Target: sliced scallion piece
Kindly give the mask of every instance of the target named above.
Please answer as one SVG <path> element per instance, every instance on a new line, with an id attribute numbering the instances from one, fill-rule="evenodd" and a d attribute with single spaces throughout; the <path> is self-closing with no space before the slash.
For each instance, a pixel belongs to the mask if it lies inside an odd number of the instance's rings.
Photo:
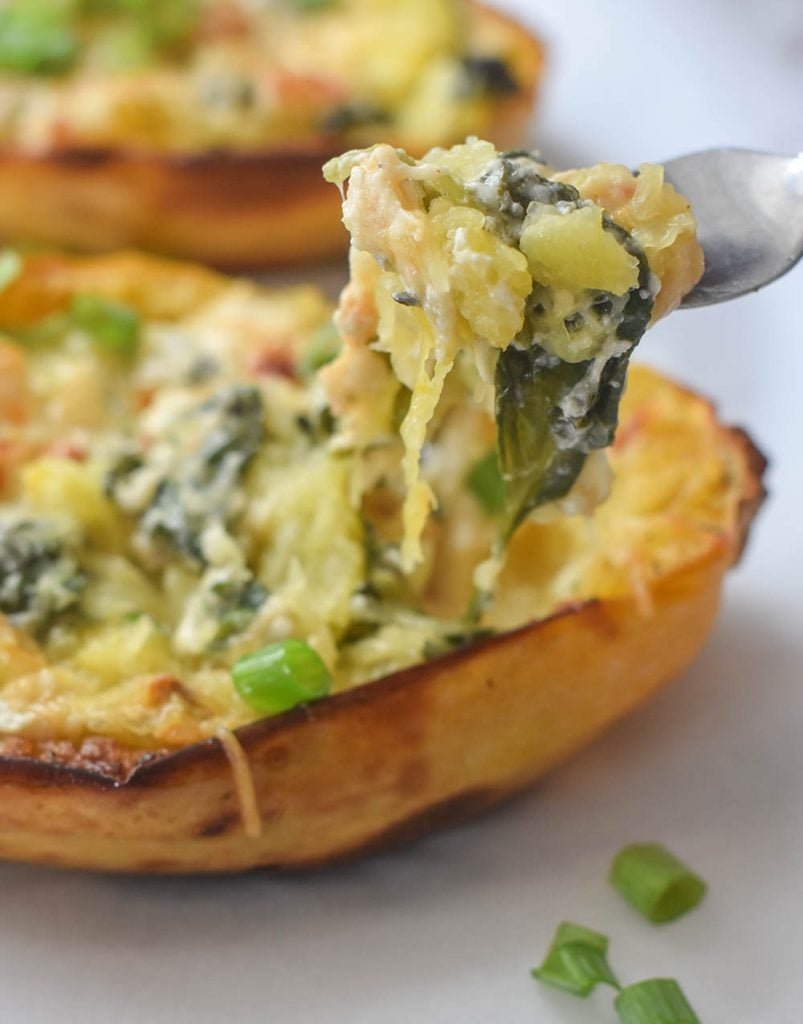
<path id="1" fill-rule="evenodd" d="M 699 1019 L 689 1004 L 677 982 L 672 979 L 650 979 L 625 987 L 615 998 L 615 1007 L 622 1024 L 700 1024 Z"/>
<path id="2" fill-rule="evenodd" d="M 333 321 L 329 320 L 310 335 L 303 355 L 300 361 L 299 367 L 304 376 L 310 376 L 334 359 L 342 347 L 342 341 L 339 333 Z"/>
<path id="3" fill-rule="evenodd" d="M 559 926 L 542 964 L 530 972 L 537 980 L 585 998 L 599 983 L 608 984 L 618 989 L 620 986 L 607 961 L 608 938 L 604 935 L 580 925 L 564 921 Z"/>
<path id="4" fill-rule="evenodd" d="M 122 23 L 111 26 L 99 36 L 93 48 L 93 60 L 105 68 L 116 71 L 138 69 L 144 67 L 153 62 L 156 54 L 154 44 L 147 32 L 138 24 Z"/>
<path id="5" fill-rule="evenodd" d="M 8 287 L 17 279 L 22 271 L 23 265 L 23 260 L 20 254 L 14 249 L 7 248 L 0 251 L 0 293 Z"/>
<path id="6" fill-rule="evenodd" d="M 301 12 L 312 12 L 322 10 L 327 8 L 333 6 L 333 0 L 290 0 L 290 6 Z"/>
<path id="7" fill-rule="evenodd" d="M 649 920 L 655 923 L 661 923 L 673 920 L 695 907 L 702 899 L 706 890 L 705 882 L 661 845 L 652 843 L 630 845 L 621 850 L 614 860 L 610 872 L 610 882 L 633 906 Z"/>
<path id="8" fill-rule="evenodd" d="M 102 297 L 86 294 L 75 295 L 70 308 L 70 319 L 74 325 L 84 331 L 97 343 L 106 349 L 120 355 L 132 355 L 136 350 L 138 344 L 140 331 L 140 318 L 136 311 L 125 304 Z"/>
<path id="9" fill-rule="evenodd" d="M 256 710 L 268 715 L 277 714 L 303 703 L 319 699 L 327 695 L 331 688 L 331 675 L 319 655 L 305 642 L 294 638 L 273 643 L 238 660 L 232 668 L 234 686 L 244 701 Z"/>
<path id="10" fill-rule="evenodd" d="M 491 449 L 488 453 L 476 461 L 469 469 L 465 478 L 465 483 L 470 492 L 474 495 L 489 515 L 499 515 L 505 508 L 505 489 L 499 465 L 498 455 L 495 449 Z"/>
<path id="11" fill-rule="evenodd" d="M 58 74 L 68 70 L 77 57 L 79 42 L 65 18 L 59 16 L 58 10 L 49 14 L 46 5 L 0 10 L 0 69 L 20 74 Z"/>

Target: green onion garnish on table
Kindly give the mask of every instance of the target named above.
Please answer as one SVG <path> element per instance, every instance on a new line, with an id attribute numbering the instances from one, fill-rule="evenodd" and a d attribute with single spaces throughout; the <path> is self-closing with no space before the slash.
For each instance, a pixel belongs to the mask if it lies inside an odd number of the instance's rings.
<path id="1" fill-rule="evenodd" d="M 320 699 L 328 694 L 331 688 L 331 675 L 319 655 L 305 642 L 292 638 L 271 644 L 238 660 L 232 668 L 232 676 L 235 688 L 245 702 L 255 709 L 267 715 L 276 714 L 290 709 L 300 704 Z"/>
<path id="2" fill-rule="evenodd" d="M 563 922 L 558 928 L 542 964 L 531 972 L 536 979 L 544 983 L 564 990 L 576 995 L 586 997 L 599 983 L 611 985 L 618 990 L 620 986 L 607 961 L 608 939 L 605 935 L 574 923 Z"/>
<path id="3" fill-rule="evenodd" d="M 671 979 L 650 979 L 625 987 L 615 998 L 615 1007 L 622 1024 L 700 1024 L 699 1019 L 689 1004 L 677 982 Z"/>
<path id="4" fill-rule="evenodd" d="M 655 923 L 671 921 L 689 911 L 700 902 L 706 891 L 706 883 L 660 844 L 631 844 L 619 852 L 612 864 L 609 877 L 612 884 L 633 906 L 649 920 Z"/>

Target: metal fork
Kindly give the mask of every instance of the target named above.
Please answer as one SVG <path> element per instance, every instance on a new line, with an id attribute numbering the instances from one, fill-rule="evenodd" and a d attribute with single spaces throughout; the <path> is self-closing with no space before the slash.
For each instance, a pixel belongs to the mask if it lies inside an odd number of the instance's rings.
<path id="1" fill-rule="evenodd" d="M 683 300 L 682 307 L 694 307 L 723 302 L 757 290 L 789 271 L 803 257 L 803 154 L 789 158 L 739 149 L 714 149 L 680 157 L 664 163 L 666 179 L 691 201 L 698 223 L 698 233 L 705 255 L 705 272 L 700 282 Z"/>

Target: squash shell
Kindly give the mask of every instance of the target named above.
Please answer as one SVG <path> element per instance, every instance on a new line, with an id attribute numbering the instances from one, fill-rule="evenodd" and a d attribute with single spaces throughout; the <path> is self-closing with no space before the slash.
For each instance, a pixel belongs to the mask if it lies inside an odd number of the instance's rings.
<path id="1" fill-rule="evenodd" d="M 34 153 L 10 148 L 0 149 L 0 237 L 85 252 L 102 252 L 130 246 L 229 269 L 256 269 L 321 260 L 346 250 L 349 241 L 341 222 L 340 200 L 336 190 L 321 178 L 322 163 L 349 146 L 343 138 L 323 135 L 302 145 L 277 146 L 254 152 L 221 151 L 179 154 L 115 149 L 66 148 Z M 521 88 L 515 93 L 494 98 L 488 130 L 491 140 L 502 148 L 520 145 L 527 140 L 527 130 L 544 64 L 543 44 L 522 26 L 497 11 L 472 2 L 477 39 L 489 30 L 508 39 L 508 48 L 522 74 Z M 389 140 L 420 156 L 421 146 L 412 136 Z"/>
<path id="2" fill-rule="evenodd" d="M 710 405 L 698 428 L 714 439 L 729 470 L 723 476 L 728 512 L 707 534 L 706 547 L 693 557 L 681 558 L 650 584 L 649 609 L 637 591 L 558 609 L 551 617 L 291 712 L 246 726 L 236 734 L 249 765 L 261 826 L 256 837 L 245 828 L 240 795 L 224 745 L 215 738 L 166 754 L 156 751 L 139 758 L 102 737 L 78 750 L 55 741 L 24 752 L 14 737 L 0 738 L 0 857 L 70 867 L 146 873 L 224 872 L 259 867 L 304 869 L 395 845 L 498 803 L 530 784 L 631 710 L 686 667 L 704 643 L 716 615 L 724 573 L 742 552 L 751 521 L 765 495 L 761 480 L 766 461 L 743 431 L 720 426 Z M 148 316 L 177 316 L 227 287 L 224 279 L 201 268 L 123 253 L 109 257 L 73 258 L 44 253 L 27 259 L 24 274 L 0 295 L 0 326 L 17 327 L 65 305 L 74 291 L 88 290 L 131 302 Z M 658 383 L 656 397 L 666 392 L 685 394 L 676 384 Z"/>

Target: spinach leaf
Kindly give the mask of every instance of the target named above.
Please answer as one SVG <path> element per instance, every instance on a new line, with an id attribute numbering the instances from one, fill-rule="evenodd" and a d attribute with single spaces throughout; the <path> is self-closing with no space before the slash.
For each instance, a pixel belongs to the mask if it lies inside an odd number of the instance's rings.
<path id="1" fill-rule="evenodd" d="M 149 451 L 125 451 L 106 476 L 106 490 L 110 497 L 125 510 L 138 516 L 140 533 L 181 554 L 200 565 L 206 562 L 202 549 L 202 533 L 211 523 L 218 522 L 226 526 L 235 518 L 239 509 L 239 484 L 246 469 L 262 443 L 265 433 L 262 396 L 257 388 L 237 385 L 221 389 L 203 402 L 183 412 L 160 443 Z M 134 501 L 129 496 L 138 475 L 157 480 L 146 505 L 141 504 L 137 486 L 133 487 Z"/>
<path id="2" fill-rule="evenodd" d="M 245 630 L 251 623 L 269 595 L 268 590 L 251 576 L 243 579 L 230 578 L 216 582 L 211 588 L 211 596 L 214 600 L 211 610 L 219 624 L 211 646 L 215 649 L 223 648 L 229 639 Z"/>
<path id="3" fill-rule="evenodd" d="M 644 253 L 629 234 L 605 214 L 601 224 L 627 252 L 639 261 L 638 284 L 623 296 L 586 288 L 574 295 L 567 310 L 565 293 L 558 300 L 552 290 L 536 283 L 526 305 L 525 326 L 511 345 L 500 353 L 495 374 L 495 399 L 499 461 L 505 488 L 506 511 L 503 534 L 505 540 L 532 509 L 567 495 L 591 451 L 608 446 L 613 441 L 629 357 L 649 324 L 653 302 L 652 275 Z M 567 208 L 584 204 L 574 188 L 545 179 L 535 170 L 532 158 L 523 153 L 502 156 L 499 184 L 502 200 L 495 216 L 502 218 L 505 234 L 517 241 L 525 217 L 533 202 Z M 574 351 L 590 353 L 588 358 L 570 362 L 555 353 L 554 337 L 569 336 Z"/>
<path id="4" fill-rule="evenodd" d="M 201 535 L 206 518 L 206 512 L 190 508 L 182 493 L 182 486 L 177 480 L 165 479 L 158 484 L 154 499 L 140 520 L 140 525 L 143 532 L 171 547 L 191 560 L 200 563 L 205 562 L 201 546 Z M 193 483 L 193 490 L 198 490 Z"/>
<path id="5" fill-rule="evenodd" d="M 37 634 L 46 631 L 61 614 L 74 609 L 78 606 L 86 580 L 74 558 L 64 550 L 64 542 L 48 524 L 38 519 L 22 519 L 17 521 L 0 524 L 0 611 L 15 626 L 28 628 Z"/>
<path id="6" fill-rule="evenodd" d="M 498 452 L 494 447 L 470 466 L 464 478 L 464 482 L 467 488 L 475 497 L 488 515 L 494 516 L 502 513 L 505 508 L 505 488 L 499 465 Z"/>
<path id="7" fill-rule="evenodd" d="M 387 125 L 392 120 L 389 111 L 376 105 L 363 102 L 354 101 L 345 103 L 332 108 L 322 118 L 320 124 L 321 131 L 333 134 L 341 134 L 357 128 L 376 125 Z"/>
<path id="8" fill-rule="evenodd" d="M 464 78 L 458 92 L 458 96 L 471 96 L 475 95 L 492 96 L 512 95 L 518 92 L 520 87 L 509 65 L 503 60 L 497 57 L 470 55 L 463 58 L 462 63 Z"/>

